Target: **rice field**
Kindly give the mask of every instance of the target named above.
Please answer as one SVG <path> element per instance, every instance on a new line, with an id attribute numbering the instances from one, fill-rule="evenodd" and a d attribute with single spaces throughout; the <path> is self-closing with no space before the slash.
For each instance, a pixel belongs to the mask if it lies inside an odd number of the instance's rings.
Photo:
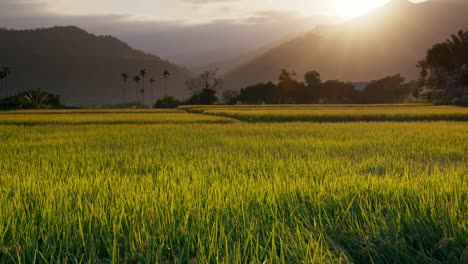
<path id="1" fill-rule="evenodd" d="M 30 111 L 17 111 L 0 113 L 0 125 L 48 125 L 67 124 L 71 125 L 82 124 L 96 124 L 101 125 L 110 124 L 148 124 L 203 123 L 228 123 L 237 121 L 229 118 L 219 117 L 207 115 L 191 114 L 184 111 L 172 110 L 128 110 L 124 111 L 106 110 L 85 110 L 83 111 L 73 110 L 69 112 L 63 111 L 55 111 L 40 111 L 36 112 Z"/>
<path id="2" fill-rule="evenodd" d="M 296 106 L 289 105 L 275 106 L 268 105 L 262 106 L 184 106 L 180 108 L 189 112 L 210 115 L 230 117 L 248 122 L 347 122 L 370 121 L 396 121 L 400 122 L 405 121 L 468 121 L 468 108 L 455 107 L 449 106 L 435 106 L 422 104 L 420 105 L 369 105 L 364 106 L 360 105 L 308 105 Z"/>
<path id="3" fill-rule="evenodd" d="M 0 263 L 439 263 L 468 263 L 468 123 L 457 121 L 417 122 L 244 122 L 229 117 L 192 113 L 159 111 L 75 111 L 71 112 L 0 112 Z"/>

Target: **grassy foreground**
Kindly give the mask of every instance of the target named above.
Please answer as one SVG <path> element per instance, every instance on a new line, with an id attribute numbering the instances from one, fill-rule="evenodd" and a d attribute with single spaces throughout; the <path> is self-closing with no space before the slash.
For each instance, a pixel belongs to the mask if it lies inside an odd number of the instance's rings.
<path id="1" fill-rule="evenodd" d="M 89 113 L 85 116 L 77 114 L 63 117 L 66 121 L 58 122 L 48 114 L 26 115 L 14 120 L 34 118 L 35 126 L 23 126 L 30 123 L 12 122 L 9 116 L 0 115 L 0 175 L 0 263 L 139 263 L 445 263 L 466 263 L 468 257 L 468 124 L 463 122 L 379 123 L 249 123 L 202 120 L 205 116 L 174 113 L 138 113 L 136 123 L 128 121 L 109 124 L 110 120 L 123 120 L 122 113 L 108 113 L 101 125 L 98 117 Z"/>

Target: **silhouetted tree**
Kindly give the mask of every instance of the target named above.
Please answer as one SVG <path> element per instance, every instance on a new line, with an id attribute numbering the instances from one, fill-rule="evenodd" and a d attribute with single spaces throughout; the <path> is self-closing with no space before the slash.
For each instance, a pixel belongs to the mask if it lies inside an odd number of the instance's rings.
<path id="1" fill-rule="evenodd" d="M 157 100 L 155 104 L 154 103 L 154 108 L 175 108 L 182 104 L 182 103 L 173 97 L 169 96 L 162 99 Z"/>
<path id="2" fill-rule="evenodd" d="M 142 93 L 142 96 L 143 104 L 145 104 L 145 78 L 147 74 L 147 70 L 145 69 L 141 69 L 139 73 L 142 79 L 142 87 L 143 87 L 140 92 Z"/>
<path id="3" fill-rule="evenodd" d="M 121 77 L 123 81 L 123 101 L 124 105 L 126 102 L 126 98 L 125 100 L 126 96 L 125 94 L 127 81 L 128 80 L 129 76 L 127 73 L 123 73 L 122 72 Z"/>
<path id="4" fill-rule="evenodd" d="M 279 80 L 279 82 L 287 81 L 291 81 L 295 79 L 296 73 L 294 71 L 292 72 L 287 71 L 286 69 L 282 69 L 280 74 L 278 78 Z"/>
<path id="5" fill-rule="evenodd" d="M 271 82 L 267 83 L 261 83 L 241 89 L 240 94 L 237 100 L 245 104 L 276 104 L 280 103 L 280 93 L 278 87 L 274 83 Z"/>
<path id="6" fill-rule="evenodd" d="M 461 30 L 456 34 L 452 35 L 450 39 L 445 42 L 436 44 L 428 51 L 424 60 L 418 62 L 418 68 L 420 68 L 420 75 L 423 86 L 420 93 L 425 99 L 438 103 L 448 103 L 468 105 L 468 33 Z"/>
<path id="7" fill-rule="evenodd" d="M 165 78 L 165 97 L 168 97 L 168 77 L 171 75 L 169 71 L 167 70 L 166 69 L 163 73 L 163 77 Z"/>
<path id="8" fill-rule="evenodd" d="M 224 90 L 222 97 L 223 95 L 223 102 L 226 104 L 234 104 L 238 103 L 240 94 L 241 93 L 237 90 L 226 90 L 225 92 Z"/>
<path id="9" fill-rule="evenodd" d="M 149 79 L 151 80 L 147 81 L 150 83 L 151 95 L 151 103 L 153 103 L 154 99 L 154 95 L 153 86 L 156 81 L 157 80 L 155 80 L 152 78 Z"/>
<path id="10" fill-rule="evenodd" d="M 11 72 L 11 69 L 8 67 L 1 67 L 0 70 L 0 97 L 2 97 L 2 87 L 4 91 L 4 97 L 8 97 L 8 86 L 7 79 Z"/>
<path id="11" fill-rule="evenodd" d="M 5 96 L 3 94 L 3 79 L 6 77 L 3 67 L 0 67 L 0 100 L 1 98 L 6 97 L 6 93 Z"/>
<path id="12" fill-rule="evenodd" d="M 222 87 L 222 83 L 221 79 L 217 77 L 217 70 L 209 70 L 204 72 L 197 77 L 190 80 L 186 82 L 186 87 L 192 92 L 192 96 L 187 103 L 190 104 L 213 104 L 219 100 L 216 96 L 217 91 Z"/>
<path id="13" fill-rule="evenodd" d="M 296 102 L 299 103 L 305 104 L 310 103 L 314 103 L 318 102 L 320 98 L 320 94 L 322 86 L 322 82 L 320 78 L 320 74 L 316 71 L 308 71 L 304 76 L 304 80 L 305 84 L 301 84 L 298 89 L 296 97 L 297 97 Z"/>
<path id="14" fill-rule="evenodd" d="M 304 80 L 306 85 L 313 88 L 318 87 L 322 84 L 320 77 L 320 73 L 319 73 L 316 71 L 308 71 L 304 76 Z"/>
<path id="15" fill-rule="evenodd" d="M 136 99 L 138 103 L 139 100 L 139 95 L 138 97 L 139 89 L 139 84 L 141 80 L 141 79 L 137 74 L 135 77 L 134 75 L 133 82 L 134 80 L 136 87 L 135 85 L 136 95 Z"/>
<path id="16" fill-rule="evenodd" d="M 283 69 L 282 71 L 281 69 L 281 73 L 279 76 L 279 82 L 277 86 L 278 88 L 279 96 L 278 100 L 279 99 L 278 103 L 288 103 L 292 104 L 297 103 L 297 95 L 298 91 L 302 84 L 295 80 L 296 73 L 294 72 L 288 72 L 287 70 Z"/>
<path id="17" fill-rule="evenodd" d="M 405 79 L 401 75 L 397 74 L 392 76 L 385 77 L 381 79 L 372 81 L 365 87 L 362 93 L 363 103 L 399 103 L 402 99 L 407 97 L 410 93 L 410 89 L 409 85 L 404 85 Z"/>
<path id="18" fill-rule="evenodd" d="M 325 103 L 339 103 L 343 104 L 356 102 L 356 98 L 358 97 L 358 90 L 357 92 L 351 82 L 344 82 L 336 80 L 330 80 L 323 83 L 321 88 L 320 95 L 321 101 Z"/>
<path id="19" fill-rule="evenodd" d="M 191 91 L 197 93 L 195 92 L 200 92 L 204 89 L 213 90 L 217 91 L 218 90 L 222 87 L 222 80 L 217 76 L 218 70 L 216 69 L 211 69 L 213 70 L 208 70 L 204 72 L 195 78 L 192 79 L 186 82 L 186 87 Z"/>
<path id="20" fill-rule="evenodd" d="M 214 104 L 218 102 L 218 98 L 216 96 L 217 91 L 216 90 L 208 89 L 202 89 L 201 91 L 194 93 L 190 99 L 186 102 L 186 104 L 191 105 L 210 105 Z"/>

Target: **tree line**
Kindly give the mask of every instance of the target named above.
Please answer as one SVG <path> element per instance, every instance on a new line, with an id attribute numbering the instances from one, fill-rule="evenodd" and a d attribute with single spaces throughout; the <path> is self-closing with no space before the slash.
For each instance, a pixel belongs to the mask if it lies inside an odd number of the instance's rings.
<path id="1" fill-rule="evenodd" d="M 239 91 L 226 91 L 223 95 L 224 101 L 229 104 L 316 104 L 323 103 L 328 104 L 377 103 L 398 103 L 405 99 L 411 91 L 412 87 L 412 83 L 405 83 L 405 79 L 398 74 L 370 82 L 362 91 L 356 89 L 353 83 L 334 80 L 322 81 L 320 75 L 317 71 L 311 71 L 306 73 L 302 82 L 296 80 L 296 74 L 283 69 L 279 76 L 277 85 L 271 82 L 258 84 L 244 88 Z"/>
<path id="2" fill-rule="evenodd" d="M 425 59 L 418 62 L 417 66 L 420 70 L 420 76 L 419 80 L 407 82 L 399 73 L 369 82 L 362 90 L 356 89 L 354 83 L 337 80 L 322 81 L 320 74 L 316 71 L 307 72 L 304 76 L 302 81 L 297 81 L 295 72 L 282 69 L 277 82 L 260 83 L 237 90 L 223 91 L 223 101 L 228 104 L 310 104 L 317 103 L 340 104 L 347 104 L 351 103 L 360 104 L 398 103 L 405 102 L 429 102 L 437 104 L 448 104 L 468 106 L 468 32 L 460 30 L 457 34 L 453 34 L 447 41 L 433 45 L 427 52 Z M 217 89 L 204 89 L 205 93 L 215 98 Z"/>

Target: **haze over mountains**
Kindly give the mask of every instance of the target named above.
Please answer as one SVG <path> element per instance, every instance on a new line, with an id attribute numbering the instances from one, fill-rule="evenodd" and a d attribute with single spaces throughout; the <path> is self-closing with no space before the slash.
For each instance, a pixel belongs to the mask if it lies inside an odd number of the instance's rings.
<path id="1" fill-rule="evenodd" d="M 134 48 L 157 55 L 164 59 L 189 68 L 206 66 L 214 62 L 228 60 L 276 41 L 286 35 L 309 31 L 316 23 L 331 23 L 338 20 L 334 17 L 319 13 L 306 15 L 294 9 L 294 5 L 288 5 L 284 8 L 278 9 L 278 3 L 286 3 L 282 0 L 273 0 L 268 3 L 262 0 L 206 1 L 172 0 L 137 0 L 133 2 L 118 0 L 102 0 L 98 1 L 86 0 L 0 0 L 0 27 L 19 29 L 27 29 L 74 25 L 96 35 L 112 35 L 125 42 Z M 323 9 L 324 1 L 317 0 L 312 6 Z M 254 9 L 249 9 L 250 4 L 256 6 L 256 1 L 261 3 Z"/>
<path id="2" fill-rule="evenodd" d="M 461 29 L 468 29 L 467 3 L 463 1 L 431 1 L 415 4 L 405 0 L 394 0 L 386 5 L 338 26 L 325 27 L 308 33 L 271 50 L 263 55 L 227 74 L 225 80 L 225 88 L 237 88 L 257 83 L 276 80 L 281 69 L 295 70 L 300 79 L 306 71 L 315 70 L 322 74 L 323 79 L 337 79 L 358 82 L 376 79 L 393 74 L 400 73 L 409 79 L 417 79 L 418 71 L 415 64 L 423 58 L 426 51 L 434 44 L 444 40 Z"/>

